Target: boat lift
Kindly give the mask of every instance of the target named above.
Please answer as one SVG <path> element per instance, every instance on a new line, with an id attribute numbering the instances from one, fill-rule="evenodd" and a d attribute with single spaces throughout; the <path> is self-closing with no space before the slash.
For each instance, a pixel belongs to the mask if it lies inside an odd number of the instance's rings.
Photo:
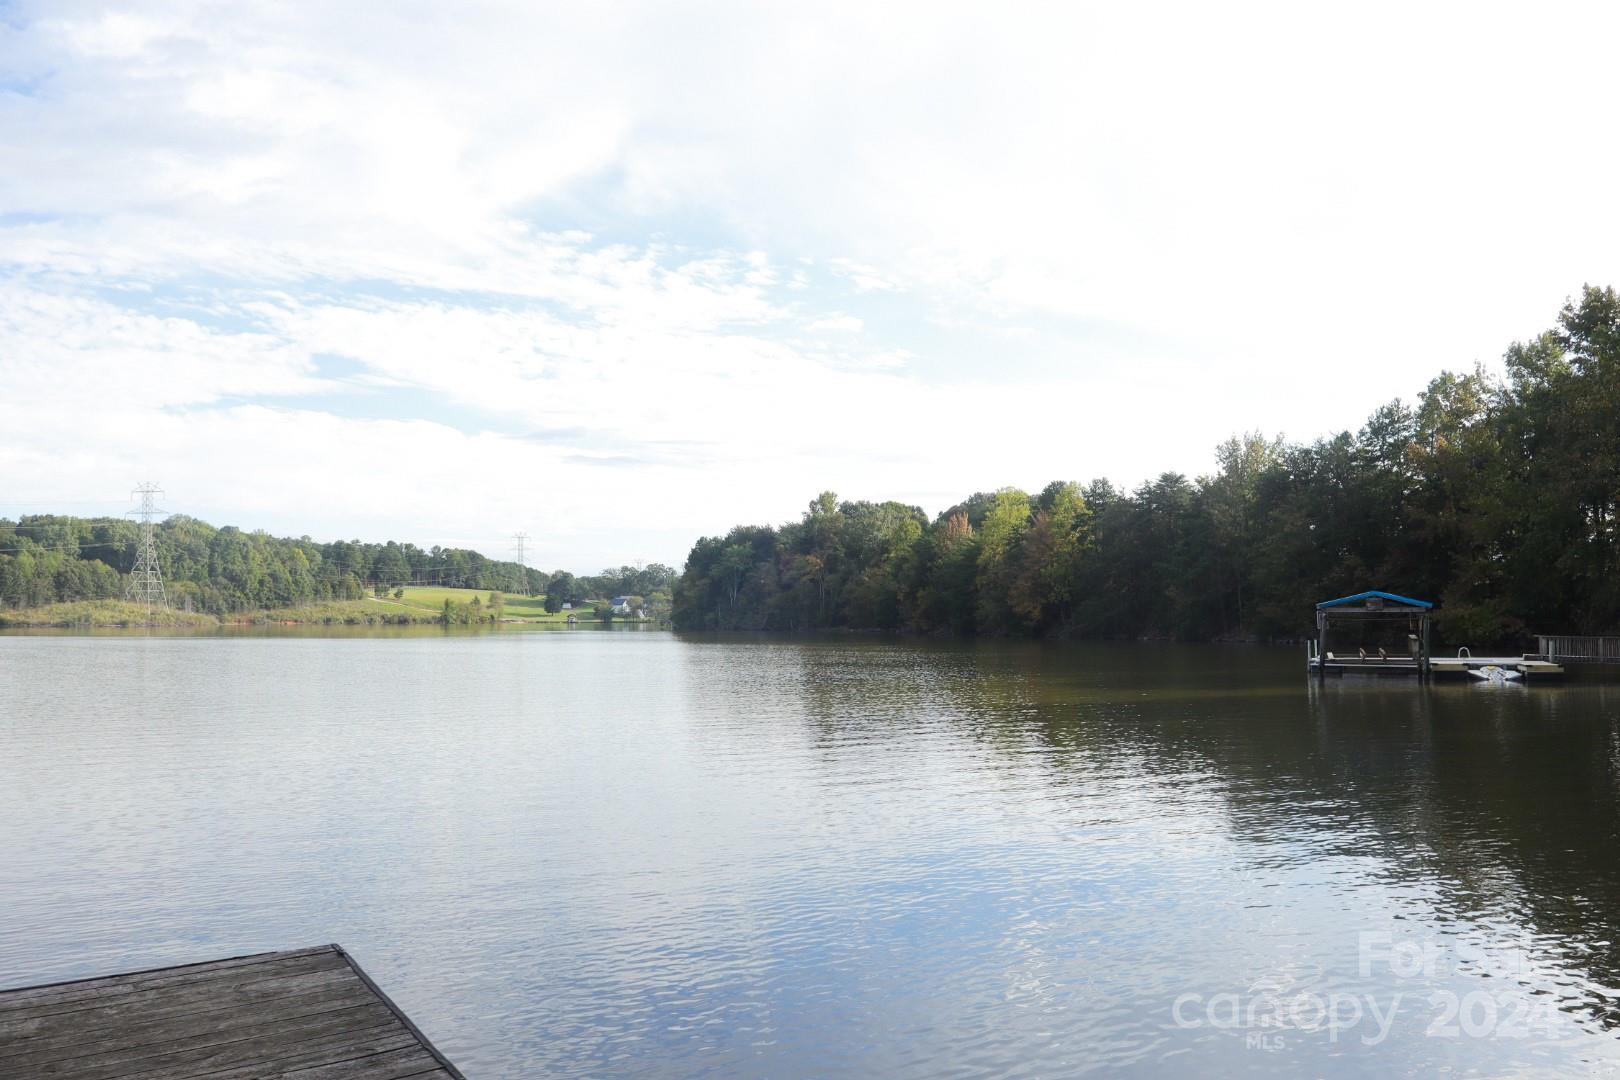
<path id="1" fill-rule="evenodd" d="M 1371 590 L 1316 604 L 1316 636 L 1308 646 L 1308 670 L 1321 677 L 1331 674 L 1358 673 L 1426 677 L 1430 671 L 1431 614 L 1433 603 L 1379 590 Z M 1358 645 L 1354 653 L 1333 651 L 1332 630 L 1350 625 L 1364 626 L 1369 623 L 1404 623 L 1407 631 L 1405 649 L 1392 654 L 1385 648 L 1379 648 L 1374 656 Z"/>
<path id="2" fill-rule="evenodd" d="M 1494 683 L 1564 675 L 1564 668 L 1545 654 L 1527 654 L 1517 657 L 1473 657 L 1467 648 L 1459 649 L 1456 657 L 1433 658 L 1430 647 L 1434 603 L 1376 589 L 1316 604 L 1316 636 L 1307 646 L 1308 670 L 1321 679 L 1329 675 L 1363 674 L 1381 676 L 1415 676 L 1421 679 L 1452 676 L 1477 678 Z M 1406 624 L 1406 648 L 1392 653 L 1384 647 L 1371 654 L 1359 644 L 1353 653 L 1332 650 L 1332 630 L 1350 625 L 1402 623 Z"/>

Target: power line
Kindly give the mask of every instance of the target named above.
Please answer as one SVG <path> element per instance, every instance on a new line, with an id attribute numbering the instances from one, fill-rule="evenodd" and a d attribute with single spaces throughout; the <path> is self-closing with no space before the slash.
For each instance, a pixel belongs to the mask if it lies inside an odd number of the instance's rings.
<path id="1" fill-rule="evenodd" d="M 525 555 L 525 545 L 528 535 L 525 531 L 519 531 L 513 535 L 519 583 L 517 595 L 524 596 L 528 595 L 528 588 L 527 569 Z"/>
<path id="2" fill-rule="evenodd" d="M 49 547 L 42 544 L 34 548 L 0 548 L 0 554 L 17 554 L 26 552 L 39 551 L 47 553 L 70 554 L 66 547 Z M 74 550 L 80 552 L 96 549 L 115 549 L 122 550 L 127 548 L 128 542 L 114 542 L 90 544 L 69 544 Z"/>
<path id="3" fill-rule="evenodd" d="M 155 496 L 162 493 L 161 489 L 153 482 L 143 482 L 132 493 L 141 497 L 140 507 L 128 512 L 140 518 L 140 536 L 138 541 L 136 562 L 126 589 L 126 599 L 135 602 L 143 602 L 147 609 L 149 619 L 154 606 L 167 608 L 167 598 L 156 551 L 155 517 L 162 512 L 156 506 Z"/>

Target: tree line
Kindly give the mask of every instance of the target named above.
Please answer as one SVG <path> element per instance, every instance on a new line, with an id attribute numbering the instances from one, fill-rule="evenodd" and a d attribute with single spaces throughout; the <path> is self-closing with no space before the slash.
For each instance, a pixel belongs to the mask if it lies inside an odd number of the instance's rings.
<path id="1" fill-rule="evenodd" d="M 1170 471 L 1127 492 L 1106 481 L 1055 481 L 1034 495 L 1012 487 L 976 494 L 930 519 L 916 506 L 817 497 L 799 520 L 780 526 L 743 526 L 696 542 L 674 591 L 674 625 L 689 629 L 884 629 L 932 633 L 1185 639 L 1290 639 L 1309 629 L 1315 601 L 1379 587 L 1439 602 L 1441 640 L 1479 645 L 1517 643 L 1536 632 L 1599 633 L 1620 631 L 1620 299 L 1613 288 L 1587 287 L 1561 310 L 1556 327 L 1508 349 L 1502 378 L 1484 371 L 1442 372 L 1409 405 L 1399 399 L 1377 409 L 1360 429 L 1296 445 L 1250 432 L 1218 447 L 1216 472 L 1195 479 Z"/>
<path id="2" fill-rule="evenodd" d="M 307 537 L 283 538 L 176 515 L 156 525 L 155 542 L 171 605 L 220 615 L 363 597 L 415 584 L 540 596 L 556 593 L 559 601 L 631 594 L 649 596 L 668 592 L 676 572 L 664 565 L 626 566 L 578 577 L 563 570 L 548 573 L 510 561 L 493 560 L 474 550 L 434 546 L 426 550 L 412 543 L 316 542 Z M 35 515 L 0 521 L 0 606 L 21 608 L 61 602 L 122 597 L 135 554 L 139 526 L 125 518 Z"/>

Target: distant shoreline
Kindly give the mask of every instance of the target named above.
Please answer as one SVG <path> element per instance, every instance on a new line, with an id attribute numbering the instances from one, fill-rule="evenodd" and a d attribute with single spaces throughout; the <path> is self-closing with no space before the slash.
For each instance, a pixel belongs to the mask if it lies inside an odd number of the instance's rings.
<path id="1" fill-rule="evenodd" d="M 444 612 L 376 598 L 336 601 L 229 614 L 221 616 L 172 608 L 148 609 L 142 604 L 110 599 L 57 603 L 28 608 L 0 609 L 0 629 L 130 629 L 151 628 L 203 631 L 222 628 L 258 626 L 379 626 L 444 625 Z M 485 616 L 476 620 L 455 620 L 455 624 L 497 626 L 568 625 L 568 612 L 540 617 L 516 615 Z M 605 625 L 591 612 L 574 614 L 574 625 Z M 653 624 L 656 619 L 616 617 L 606 623 Z"/>

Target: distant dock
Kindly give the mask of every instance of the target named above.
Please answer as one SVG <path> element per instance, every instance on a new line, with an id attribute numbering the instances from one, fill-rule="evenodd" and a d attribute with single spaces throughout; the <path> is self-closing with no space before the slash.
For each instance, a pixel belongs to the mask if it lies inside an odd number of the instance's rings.
<path id="1" fill-rule="evenodd" d="M 339 945 L 328 945 L 295 951 L 275 952 L 104 977 L 0 991 L 0 1076 L 46 1080 L 172 1080 L 254 1080 L 273 1077 L 307 1080 L 465 1080 L 462 1074 L 445 1059 Z"/>
<path id="2" fill-rule="evenodd" d="M 1457 657 L 1433 657 L 1430 662 L 1431 672 L 1436 677 L 1452 675 L 1461 676 L 1485 671 L 1492 667 L 1507 671 L 1515 671 L 1527 679 L 1542 679 L 1565 675 L 1564 667 L 1541 656 L 1529 655 L 1513 657 L 1475 657 L 1466 655 Z"/>
<path id="3" fill-rule="evenodd" d="M 1599 640 L 1542 638 L 1542 653 L 1518 656 L 1474 657 L 1465 647 L 1454 657 L 1434 657 L 1431 650 L 1431 625 L 1434 603 L 1380 590 L 1370 590 L 1316 604 L 1316 636 L 1307 646 L 1307 668 L 1318 677 L 1355 674 L 1376 676 L 1434 678 L 1471 676 L 1491 681 L 1514 680 L 1538 681 L 1564 675 L 1559 653 L 1547 643 Z M 1334 644 L 1335 636 L 1352 638 L 1353 651 Z M 1365 640 L 1369 634 L 1387 645 L 1353 645 L 1354 640 Z M 1613 652 L 1620 660 L 1620 641 Z M 1604 649 L 1594 645 L 1590 649 L 1600 653 Z"/>
<path id="4" fill-rule="evenodd" d="M 1423 671 L 1415 659 L 1398 657 L 1362 659 L 1358 656 L 1339 656 L 1329 653 L 1320 662 L 1313 656 L 1310 662 L 1310 671 L 1324 675 L 1361 675 L 1391 677 L 1427 676 L 1433 678 L 1465 677 L 1478 672 L 1483 677 L 1492 668 L 1513 672 L 1528 680 L 1538 680 L 1565 675 L 1565 667 L 1539 656 L 1490 657 L 1486 656 L 1433 657 L 1429 659 L 1427 671 Z"/>
<path id="5" fill-rule="evenodd" d="M 1432 603 L 1381 590 L 1370 590 L 1316 604 L 1316 637 L 1308 644 L 1307 667 L 1317 677 L 1352 673 L 1378 675 L 1427 677 L 1430 673 L 1430 630 Z M 1369 655 L 1365 648 L 1358 648 L 1354 654 L 1334 651 L 1333 631 L 1336 627 L 1342 637 L 1346 630 L 1353 630 L 1359 639 L 1372 627 L 1401 632 L 1402 643 L 1392 655 L 1386 648 Z"/>

